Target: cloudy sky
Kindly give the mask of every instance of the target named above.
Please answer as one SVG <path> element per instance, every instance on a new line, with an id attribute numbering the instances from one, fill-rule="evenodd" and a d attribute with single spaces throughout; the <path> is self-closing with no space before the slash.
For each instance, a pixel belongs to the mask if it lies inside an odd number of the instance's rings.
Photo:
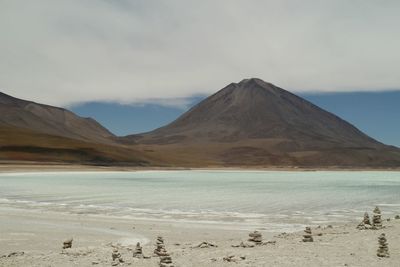
<path id="1" fill-rule="evenodd" d="M 136 103 L 151 102 L 178 106 L 184 104 L 187 97 L 211 93 L 234 81 L 247 77 L 258 77 L 295 92 L 315 91 L 329 92 L 396 90 L 400 87 L 400 56 L 399 49 L 400 1 L 338 0 L 291 1 L 279 0 L 274 1 L 206 0 L 198 1 L 176 0 L 161 1 L 145 0 L 128 1 L 120 0 L 38 0 L 34 1 L 10 0 L 0 0 L 0 90 L 11 95 L 55 105 L 68 106 L 83 102 L 104 101 L 123 103 Z"/>

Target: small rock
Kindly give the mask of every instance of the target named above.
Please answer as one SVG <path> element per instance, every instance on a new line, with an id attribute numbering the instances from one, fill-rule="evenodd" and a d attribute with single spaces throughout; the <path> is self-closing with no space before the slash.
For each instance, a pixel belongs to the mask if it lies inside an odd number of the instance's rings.
<path id="1" fill-rule="evenodd" d="M 232 245 L 232 247 L 239 248 L 237 247 L 246 248 L 251 248 L 255 246 L 255 245 L 251 243 L 246 243 L 242 242 L 238 245 Z"/>
<path id="2" fill-rule="evenodd" d="M 12 252 L 8 254 L 7 257 L 12 257 L 23 256 L 24 254 L 24 252 Z"/>
<path id="3" fill-rule="evenodd" d="M 63 249 L 73 248 L 72 247 L 73 238 L 72 238 L 65 240 L 63 243 Z"/>
<path id="4" fill-rule="evenodd" d="M 206 242 L 202 242 L 196 246 L 193 247 L 196 248 L 204 248 L 217 247 L 217 245 L 212 243 Z"/>

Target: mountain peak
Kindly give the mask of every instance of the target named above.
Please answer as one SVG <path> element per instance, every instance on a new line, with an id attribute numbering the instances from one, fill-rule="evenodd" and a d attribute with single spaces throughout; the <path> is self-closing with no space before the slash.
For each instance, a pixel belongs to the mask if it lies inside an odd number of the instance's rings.
<path id="1" fill-rule="evenodd" d="M 249 87 L 254 86 L 258 86 L 266 88 L 275 87 L 277 87 L 271 83 L 265 81 L 259 78 L 247 78 L 242 80 L 238 83 L 236 83 L 240 86 Z"/>

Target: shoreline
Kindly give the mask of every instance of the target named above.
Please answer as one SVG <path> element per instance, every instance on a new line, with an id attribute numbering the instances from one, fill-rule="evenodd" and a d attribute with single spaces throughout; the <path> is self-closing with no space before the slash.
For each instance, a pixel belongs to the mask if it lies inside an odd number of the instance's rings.
<path id="1" fill-rule="evenodd" d="M 330 167 L 309 167 L 255 167 L 251 166 L 235 167 L 141 167 L 119 166 L 98 166 L 90 165 L 56 164 L 30 163 L 23 164 L 19 163 L 5 163 L 0 161 L 0 173 L 27 172 L 83 172 L 126 172 L 149 171 L 229 171 L 236 172 L 245 171 L 249 172 L 266 171 L 300 172 L 321 171 L 347 171 L 351 172 L 355 171 L 360 172 L 377 172 L 381 171 L 390 172 L 400 172 L 400 168 L 374 168 Z"/>
<path id="2" fill-rule="evenodd" d="M 232 248 L 248 239 L 249 230 L 216 229 L 209 225 L 183 224 L 179 222 L 167 222 L 108 217 L 98 217 L 85 214 L 74 214 L 51 212 L 44 212 L 20 209 L 8 209 L 0 208 L 0 266 L 111 266 L 111 253 L 114 247 L 118 249 L 125 261 L 122 266 L 158 266 L 158 256 L 147 259 L 134 259 L 131 254 L 136 242 L 141 242 L 145 256 L 152 256 L 155 238 L 160 235 L 164 237 L 167 251 L 170 252 L 175 266 L 250 266 L 397 266 L 400 259 L 400 220 L 393 219 L 383 222 L 385 228 L 381 230 L 356 230 L 356 224 L 351 223 L 329 227 L 325 225 L 312 228 L 314 239 L 312 243 L 301 242 L 303 231 L 283 234 L 271 233 L 263 229 L 253 229 L 262 232 L 264 241 L 274 241 L 264 246 L 257 246 L 253 248 Z M 387 235 L 389 246 L 390 258 L 378 258 L 375 253 L 378 246 L 377 238 L 383 231 Z M 61 250 L 62 242 L 70 237 L 74 239 L 72 249 Z M 208 242 L 218 247 L 199 248 L 195 246 L 203 242 Z M 236 263 L 224 261 L 223 258 L 233 255 Z M 13 252 L 17 253 L 8 257 Z"/>

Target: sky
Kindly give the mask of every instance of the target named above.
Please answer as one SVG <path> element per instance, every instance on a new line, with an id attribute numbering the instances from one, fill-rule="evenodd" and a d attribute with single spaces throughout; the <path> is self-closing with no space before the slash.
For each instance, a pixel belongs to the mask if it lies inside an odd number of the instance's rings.
<path id="1" fill-rule="evenodd" d="M 400 56 L 399 17 L 400 1 L 394 0 L 377 1 L 373 0 L 248 0 L 204 0 L 200 1 L 172 0 L 164 1 L 158 0 L 42 0 L 34 1 L 12 0 L 0 0 L 0 91 L 21 98 L 58 106 L 86 109 L 98 105 L 99 118 L 123 116 L 128 111 L 139 112 L 143 119 L 136 121 L 139 129 L 148 129 L 171 119 L 191 105 L 194 99 L 210 94 L 232 82 L 238 82 L 244 78 L 257 77 L 298 94 L 325 95 L 320 102 L 340 114 L 342 101 L 346 102 L 356 93 L 374 92 L 379 95 L 384 107 L 393 103 L 386 95 L 400 91 Z M 123 133 L 129 130 L 122 119 L 121 126 L 113 126 L 114 131 Z M 351 119 L 357 111 L 343 106 Z M 165 113 L 158 123 L 157 109 Z M 396 114 L 378 113 L 393 119 Z M 387 134 L 393 128 L 381 128 Z"/>
<path id="2" fill-rule="evenodd" d="M 258 77 L 294 92 L 312 91 L 318 92 L 399 90 L 400 41 L 398 30 L 400 23 L 400 1 L 352 0 L 252 0 L 248 1 L 216 0 L 191 1 L 183 0 L 158 1 L 154 0 L 66 0 L 10 1 L 2 0 L 0 4 L 0 90 L 15 96 L 60 106 L 93 101 L 105 101 L 121 103 L 159 103 L 170 106 L 187 105 L 187 98 L 198 94 L 208 94 L 234 81 L 238 82 L 244 78 Z"/>

